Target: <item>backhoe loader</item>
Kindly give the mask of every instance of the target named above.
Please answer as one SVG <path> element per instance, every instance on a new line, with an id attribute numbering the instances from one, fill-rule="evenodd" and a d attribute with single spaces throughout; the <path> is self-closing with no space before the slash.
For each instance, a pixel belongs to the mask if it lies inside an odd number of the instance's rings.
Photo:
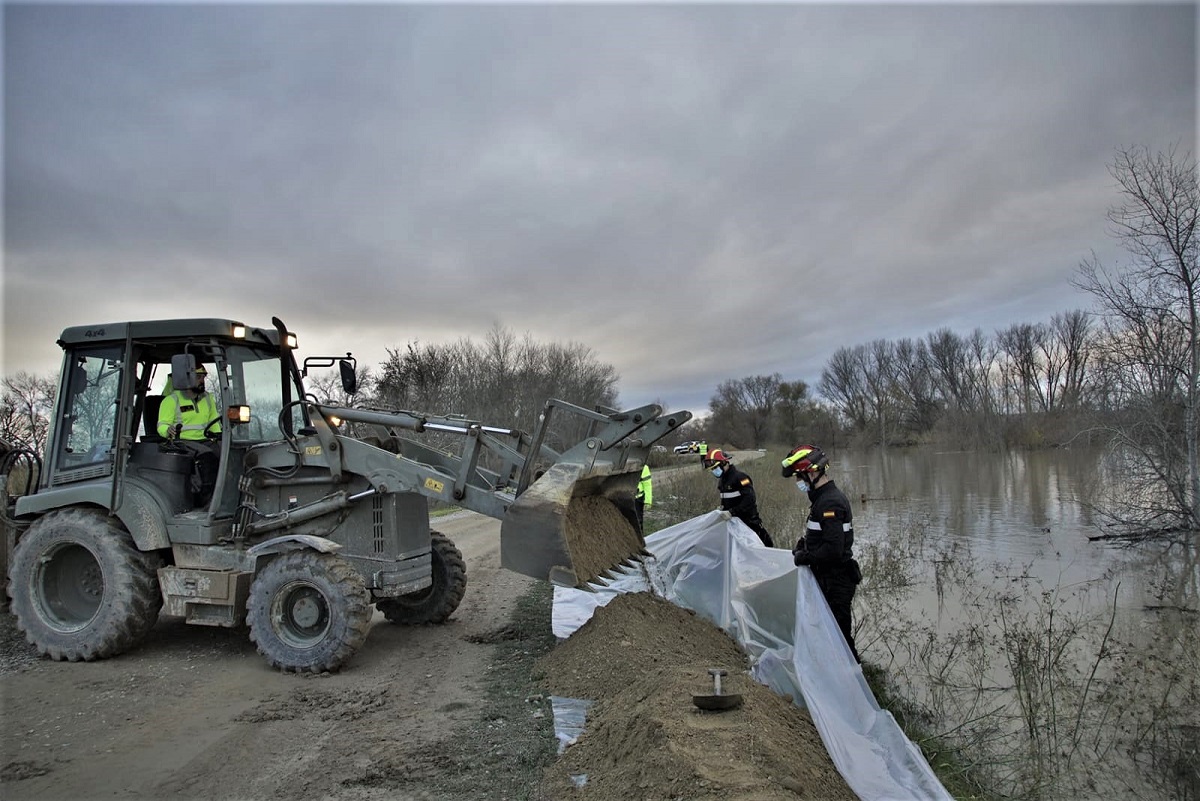
<path id="1" fill-rule="evenodd" d="M 604 581 L 608 570 L 637 559 L 643 546 L 632 501 L 641 468 L 653 443 L 691 419 L 688 411 L 665 414 L 656 404 L 625 411 L 586 408 L 548 399 L 534 433 L 443 415 L 320 402 L 304 388 L 310 367 L 338 367 L 347 397 L 356 391 L 354 357 L 316 356 L 297 362 L 295 335 L 276 317 L 271 327 L 256 328 L 226 319 L 179 319 L 69 327 L 59 337 L 64 356 L 54 417 L 44 454 L 9 444 L 0 448 L 0 479 L 11 609 L 28 640 L 52 659 L 76 661 L 110 657 L 129 650 L 152 628 L 161 612 L 200 625 L 249 628 L 249 636 L 270 665 L 288 672 L 338 671 L 365 642 L 374 608 L 395 624 L 444 623 L 458 607 L 466 588 L 465 562 L 450 538 L 430 529 L 430 501 L 456 505 L 499 519 L 502 567 L 569 587 Z M 160 436 L 157 410 L 174 387 L 194 387 L 202 364 L 221 413 L 205 429 L 203 443 Z M 564 419 L 572 421 L 579 440 L 561 448 Z M 207 477 L 199 467 L 203 449 L 212 455 Z M 7 494 L 23 476 L 26 491 Z"/>

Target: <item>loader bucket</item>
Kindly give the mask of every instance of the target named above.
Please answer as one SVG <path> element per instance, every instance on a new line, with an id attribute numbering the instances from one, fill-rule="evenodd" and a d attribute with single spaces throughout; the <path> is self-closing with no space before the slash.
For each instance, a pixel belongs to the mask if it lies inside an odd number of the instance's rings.
<path id="1" fill-rule="evenodd" d="M 637 558 L 644 548 L 644 541 L 636 524 L 635 495 L 641 469 L 604 474 L 601 467 L 560 461 L 553 465 L 510 505 L 501 525 L 501 564 L 506 569 L 564 586 L 580 586 L 604 576 L 605 572 Z"/>

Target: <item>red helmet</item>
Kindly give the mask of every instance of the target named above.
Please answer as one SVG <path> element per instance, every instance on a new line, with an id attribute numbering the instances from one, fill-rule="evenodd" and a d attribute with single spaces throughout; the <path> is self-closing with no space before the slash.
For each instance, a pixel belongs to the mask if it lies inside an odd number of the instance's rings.
<path id="1" fill-rule="evenodd" d="M 828 459 L 819 447 L 812 445 L 801 445 L 793 449 L 782 462 L 782 477 L 793 477 L 797 472 L 823 474 L 827 471 Z"/>
<path id="2" fill-rule="evenodd" d="M 721 463 L 728 463 L 729 459 L 723 451 L 719 449 L 715 449 L 708 452 L 704 459 L 704 463 L 706 467 L 711 467 Z"/>

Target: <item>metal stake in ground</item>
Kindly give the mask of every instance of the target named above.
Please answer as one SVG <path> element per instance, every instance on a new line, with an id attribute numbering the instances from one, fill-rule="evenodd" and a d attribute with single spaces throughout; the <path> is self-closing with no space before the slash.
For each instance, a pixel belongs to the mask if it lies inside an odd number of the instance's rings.
<path id="1" fill-rule="evenodd" d="M 711 668 L 707 671 L 712 676 L 714 684 L 713 695 L 693 695 L 693 704 L 702 710 L 715 711 L 721 711 L 736 708 L 742 704 L 744 697 L 740 694 L 722 694 L 721 678 L 727 675 L 727 671 L 719 668 Z"/>

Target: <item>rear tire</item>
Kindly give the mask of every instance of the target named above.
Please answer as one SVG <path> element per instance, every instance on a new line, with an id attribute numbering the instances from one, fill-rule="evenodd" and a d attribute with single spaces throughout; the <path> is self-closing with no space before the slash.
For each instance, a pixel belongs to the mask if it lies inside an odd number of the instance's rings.
<path id="1" fill-rule="evenodd" d="M 430 623 L 439 624 L 447 621 L 461 602 L 466 590 L 466 569 L 461 553 L 447 536 L 437 531 L 431 531 L 432 585 L 424 590 L 395 598 L 380 599 L 376 604 L 387 620 L 395 624 L 416 625 Z"/>
<path id="2" fill-rule="evenodd" d="M 247 610 L 250 638 L 272 666 L 287 672 L 331 672 L 337 670 L 354 655 L 366 640 L 371 616 L 370 598 L 361 575 L 343 559 L 334 555 L 310 550 L 283 553 L 261 569 L 251 586 Z"/>
<path id="3" fill-rule="evenodd" d="M 89 661 L 121 654 L 141 640 L 156 623 L 163 602 L 156 573 L 163 563 L 159 553 L 139 551 L 132 538 L 117 519 L 98 510 L 76 508 L 53 511 L 32 523 L 16 545 L 9 573 L 9 592 L 18 627 L 40 652 L 56 660 Z"/>

